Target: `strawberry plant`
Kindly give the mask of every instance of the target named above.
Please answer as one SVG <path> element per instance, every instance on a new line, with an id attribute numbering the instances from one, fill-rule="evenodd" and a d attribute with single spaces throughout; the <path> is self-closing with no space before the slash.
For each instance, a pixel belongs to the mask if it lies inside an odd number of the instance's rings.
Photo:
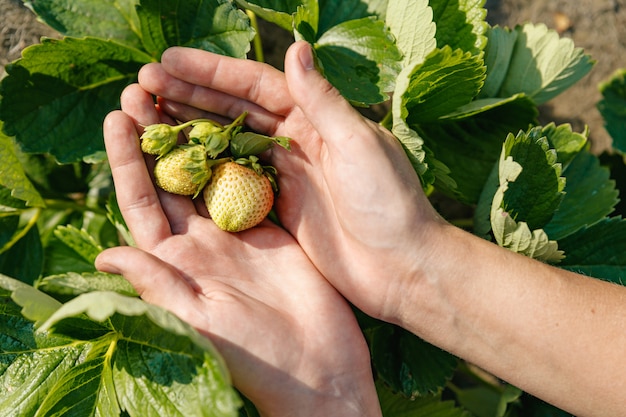
<path id="1" fill-rule="evenodd" d="M 9 65 L 0 87 L 0 209 L 0 409 L 4 415 L 140 416 L 158 408 L 162 415 L 254 415 L 254 408 L 234 391 L 220 356 L 208 341 L 168 312 L 143 302 L 122 277 L 96 272 L 92 261 L 103 248 L 134 243 L 118 210 L 102 140 L 102 122 L 106 113 L 118 107 L 121 90 L 135 80 L 140 66 L 157 60 L 167 47 L 179 44 L 245 59 L 257 32 L 252 22 L 258 17 L 286 30 L 284 34 L 313 44 L 320 69 L 350 102 L 361 108 L 382 103 L 389 111 L 379 121 L 399 139 L 430 197 L 448 220 L 508 249 L 566 269 L 622 284 L 626 269 L 626 222 L 618 191 L 624 189 L 625 116 L 624 72 L 619 72 L 602 87 L 604 98 L 599 105 L 617 152 L 599 157 L 589 152 L 588 131 L 573 132 L 569 125 L 538 125 L 539 107 L 584 77 L 594 64 L 589 55 L 542 24 L 530 23 L 513 28 L 490 27 L 485 20 L 484 0 L 237 1 L 219 0 L 175 2 L 160 0 L 97 1 L 83 0 L 71 4 L 56 0 L 29 1 L 34 13 L 64 36 L 61 40 L 46 39 L 25 49 L 21 58 Z M 399 328 L 356 312 L 370 347 L 381 404 L 386 416 L 467 416 L 566 415 Z M 259 154 L 272 141 L 247 131 L 229 143 L 233 159 Z M 177 146 L 156 126 L 144 151 L 164 156 Z M 211 158 L 227 150 L 219 134 L 202 143 L 201 161 L 210 142 Z M 471 215 L 460 219 L 446 204 L 459 206 Z M 211 123 L 198 126 L 200 138 L 214 132 Z M 200 174 L 195 180 L 199 186 L 209 181 Z M 199 395 L 204 399 L 203 408 L 194 403 Z"/>

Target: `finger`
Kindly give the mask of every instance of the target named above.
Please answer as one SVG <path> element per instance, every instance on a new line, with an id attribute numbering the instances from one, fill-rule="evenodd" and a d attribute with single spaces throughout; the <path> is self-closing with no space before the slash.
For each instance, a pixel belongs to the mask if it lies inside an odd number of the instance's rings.
<path id="1" fill-rule="evenodd" d="M 148 249 L 154 247 L 163 239 L 171 235 L 168 220 L 164 213 L 144 160 L 143 154 L 140 148 L 135 123 L 129 116 L 120 111 L 115 111 L 107 115 L 103 125 L 104 137 L 107 154 L 116 190 L 116 195 L 121 212 L 134 239 L 139 247 Z"/>
<path id="2" fill-rule="evenodd" d="M 122 110 L 132 118 L 138 124 L 138 132 L 142 132 L 144 126 L 161 122 L 160 121 L 159 113 L 156 108 L 151 94 L 143 89 L 139 84 L 131 84 L 123 90 L 120 99 Z"/>
<path id="3" fill-rule="evenodd" d="M 232 120 L 245 111 L 249 112 L 245 123 L 255 130 L 268 134 L 273 134 L 293 107 L 293 102 L 287 92 L 283 73 L 268 65 L 246 60 L 227 57 L 189 48 L 170 48 L 162 55 L 162 64 L 152 64 L 144 66 L 139 74 L 139 82 L 144 88 L 152 93 L 176 102 L 187 104 L 213 113 L 225 116 Z"/>
<path id="4" fill-rule="evenodd" d="M 136 121 L 138 131 L 142 132 L 145 126 L 156 123 L 167 123 L 174 124 L 173 120 L 167 116 L 155 106 L 153 96 L 136 83 L 126 88 L 121 95 L 121 103 L 123 111 Z M 157 195 L 161 204 L 162 209 L 170 225 L 170 229 L 171 233 L 177 233 L 185 229 L 188 218 L 196 213 L 193 203 L 186 197 L 171 195 L 162 190 L 157 188 Z M 144 158 L 151 178 L 155 162 L 155 158 L 148 156 Z M 144 226 L 148 225 L 148 217 L 144 221 Z M 185 139 L 181 136 L 181 141 Z"/>
<path id="5" fill-rule="evenodd" d="M 214 90 L 255 103 L 274 114 L 284 115 L 291 110 L 292 101 L 285 87 L 284 74 L 272 66 L 254 61 L 229 57 L 191 48 L 174 47 L 165 51 L 162 56 L 161 61 L 165 70 L 174 77 L 192 84 L 208 87 Z"/>
<path id="6" fill-rule="evenodd" d="M 231 119 L 203 109 L 186 104 L 169 100 L 160 95 L 157 99 L 159 107 L 163 112 L 177 120 L 188 121 L 186 120 L 201 119 L 208 119 L 216 121 L 221 124 L 225 125 L 233 121 Z"/>
<path id="7" fill-rule="evenodd" d="M 113 247 L 105 250 L 98 255 L 95 261 L 95 265 L 98 270 L 109 273 L 123 275 L 133 286 L 142 299 L 153 304 L 166 308 L 179 316 L 183 320 L 197 320 L 198 318 L 191 314 L 193 304 L 197 299 L 197 293 L 191 284 L 171 265 L 151 254 L 140 249 L 129 247 Z"/>
<path id="8" fill-rule="evenodd" d="M 349 156 L 352 145 L 363 146 L 357 142 L 372 135 L 372 127 L 341 95 L 315 68 L 313 54 L 310 46 L 307 42 L 301 41 L 293 44 L 287 52 L 285 60 L 285 73 L 289 91 L 296 105 L 301 109 L 305 116 L 329 146 L 335 150 L 345 150 Z"/>
<path id="9" fill-rule="evenodd" d="M 255 130 L 270 134 L 276 130 L 284 118 L 280 115 L 275 114 L 258 104 L 230 94 L 207 87 L 187 82 L 179 79 L 166 72 L 161 64 L 148 64 L 139 71 L 139 84 L 145 89 L 165 100 L 164 103 L 179 103 L 178 108 L 175 104 L 172 109 L 163 108 L 169 114 L 182 120 L 189 120 L 193 118 L 212 118 L 206 113 L 219 115 L 225 117 L 225 124 L 233 120 L 244 112 L 248 112 L 245 123 Z M 200 111 L 189 112 L 189 108 L 195 108 Z M 188 109 L 182 109 L 179 105 L 186 105 Z M 188 112 L 189 116 L 185 113 L 180 112 L 184 110 Z"/>

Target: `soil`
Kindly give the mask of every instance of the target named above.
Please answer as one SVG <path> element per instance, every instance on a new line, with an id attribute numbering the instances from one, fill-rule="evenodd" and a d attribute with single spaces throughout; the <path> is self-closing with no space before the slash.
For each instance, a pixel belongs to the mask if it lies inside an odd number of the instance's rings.
<path id="1" fill-rule="evenodd" d="M 541 122 L 570 123 L 576 131 L 581 131 L 589 125 L 592 150 L 598 153 L 609 148 L 612 141 L 604 129 L 601 117 L 595 106 L 601 98 L 598 88 L 599 83 L 607 79 L 616 69 L 626 67 L 626 0 L 486 0 L 489 24 L 512 27 L 528 22 L 543 23 L 559 32 L 562 36 L 571 38 L 577 46 L 582 48 L 598 62 L 589 74 L 573 87 L 541 107 Z M 20 57 L 21 50 L 29 45 L 37 43 L 42 36 L 60 37 L 55 31 L 37 20 L 33 13 L 18 0 L 0 0 L 0 74 L 4 73 L 4 65 Z M 288 41 L 283 43 L 267 42 L 271 38 L 264 35 L 266 60 L 280 67 Z M 266 26 L 262 26 L 261 30 L 269 30 Z"/>

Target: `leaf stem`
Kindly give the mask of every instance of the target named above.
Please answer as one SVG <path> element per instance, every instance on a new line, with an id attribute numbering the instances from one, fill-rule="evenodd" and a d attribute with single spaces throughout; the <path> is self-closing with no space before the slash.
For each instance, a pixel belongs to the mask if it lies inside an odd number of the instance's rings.
<path id="1" fill-rule="evenodd" d="M 252 10 L 246 10 L 246 13 L 250 20 L 251 24 L 255 31 L 255 36 L 253 40 L 253 43 L 256 61 L 259 62 L 265 62 L 262 41 L 260 35 L 258 23 L 256 15 Z"/>
<path id="2" fill-rule="evenodd" d="M 101 208 L 97 207 L 92 207 L 77 203 L 73 201 L 69 201 L 53 199 L 45 199 L 46 209 L 59 210 L 69 210 L 81 212 L 92 212 L 98 214 L 106 215 L 107 211 Z"/>
<path id="3" fill-rule="evenodd" d="M 391 110 L 386 113 L 386 114 L 383 118 L 379 123 L 382 126 L 389 130 L 391 130 L 393 126 L 393 122 L 392 117 L 393 119 L 393 114 Z"/>

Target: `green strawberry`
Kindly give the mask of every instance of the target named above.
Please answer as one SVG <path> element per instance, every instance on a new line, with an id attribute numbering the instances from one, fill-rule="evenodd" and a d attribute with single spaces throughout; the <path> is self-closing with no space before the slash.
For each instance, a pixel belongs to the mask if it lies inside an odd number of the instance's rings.
<path id="1" fill-rule="evenodd" d="M 167 153 L 176 146 L 178 135 L 181 129 L 180 128 L 163 123 L 146 126 L 143 133 L 140 138 L 141 140 L 141 150 L 145 153 L 161 157 Z"/>
<path id="2" fill-rule="evenodd" d="M 239 232 L 255 226 L 261 222 L 269 213 L 274 201 L 274 190 L 268 174 L 261 169 L 260 173 L 255 170 L 243 165 L 244 161 L 234 162 L 230 161 L 214 166 L 211 179 L 204 191 L 204 200 L 211 217 L 218 227 L 229 232 Z"/>
<path id="3" fill-rule="evenodd" d="M 190 195 L 197 196 L 203 188 L 211 176 L 211 170 L 207 162 L 207 156 L 203 145 L 187 145 L 179 145 L 159 159 L 158 159 L 154 168 L 154 175 L 156 183 L 159 187 L 171 193 L 182 195 Z"/>

